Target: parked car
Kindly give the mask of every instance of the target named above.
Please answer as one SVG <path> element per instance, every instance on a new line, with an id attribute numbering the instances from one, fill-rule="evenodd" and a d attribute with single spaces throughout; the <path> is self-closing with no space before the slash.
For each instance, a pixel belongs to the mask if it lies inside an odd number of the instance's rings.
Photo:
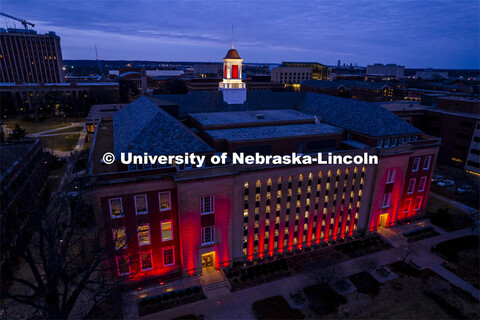
<path id="1" fill-rule="evenodd" d="M 432 177 L 432 182 L 436 183 L 441 181 L 444 180 L 443 176 L 437 174 Z"/>
<path id="2" fill-rule="evenodd" d="M 455 186 L 455 185 L 454 181 L 446 179 L 445 180 L 438 182 L 437 185 L 441 187 L 446 187 Z"/>
<path id="3" fill-rule="evenodd" d="M 460 187 L 455 190 L 459 193 L 471 193 L 473 189 L 472 190 L 472 186 L 468 185 L 464 185 Z"/>

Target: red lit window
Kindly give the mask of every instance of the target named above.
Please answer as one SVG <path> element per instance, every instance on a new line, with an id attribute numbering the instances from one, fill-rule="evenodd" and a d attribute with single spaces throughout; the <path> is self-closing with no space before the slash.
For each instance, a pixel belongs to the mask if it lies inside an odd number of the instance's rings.
<path id="1" fill-rule="evenodd" d="M 140 253 L 141 267 L 142 271 L 150 270 L 153 268 L 152 259 L 152 252 L 150 251 L 146 252 L 142 252 Z"/>
<path id="2" fill-rule="evenodd" d="M 224 78 L 227 78 L 227 65 L 224 65 Z"/>
<path id="3" fill-rule="evenodd" d="M 232 78 L 237 79 L 239 77 L 238 72 L 238 65 L 232 65 Z"/>
<path id="4" fill-rule="evenodd" d="M 412 199 L 408 199 L 405 201 L 404 212 L 405 213 L 406 213 L 410 210 L 411 200 Z"/>
<path id="5" fill-rule="evenodd" d="M 407 193 L 413 193 L 416 181 L 416 179 L 411 179 L 409 182 Z"/>
<path id="6" fill-rule="evenodd" d="M 119 276 L 126 275 L 130 274 L 130 269 L 129 260 L 128 256 L 118 256 L 120 257 L 116 257 L 118 272 L 118 274 Z"/>
<path id="7" fill-rule="evenodd" d="M 174 265 L 174 250 L 172 246 L 171 248 L 163 249 L 163 252 L 164 266 L 167 266 Z"/>
<path id="8" fill-rule="evenodd" d="M 392 193 L 385 193 L 382 202 L 382 208 L 385 208 L 390 206 L 391 199 Z"/>
<path id="9" fill-rule="evenodd" d="M 415 203 L 415 210 L 420 210 L 421 205 L 422 201 L 422 196 L 418 197 L 417 196 Z"/>

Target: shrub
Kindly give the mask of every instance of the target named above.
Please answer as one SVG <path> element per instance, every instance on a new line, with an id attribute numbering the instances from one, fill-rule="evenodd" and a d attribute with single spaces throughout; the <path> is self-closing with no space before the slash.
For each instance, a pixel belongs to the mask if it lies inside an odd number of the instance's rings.
<path id="1" fill-rule="evenodd" d="M 182 290 L 183 291 L 179 291 L 177 294 L 179 298 L 182 298 L 185 294 L 186 293 Z"/>
<path id="2" fill-rule="evenodd" d="M 258 319 L 304 319 L 305 317 L 301 311 L 297 309 L 291 308 L 287 301 L 282 296 L 278 295 L 279 296 L 275 296 L 254 302 L 252 305 L 254 313 L 256 314 Z"/>
<path id="3" fill-rule="evenodd" d="M 197 286 L 193 288 L 193 292 L 195 293 L 199 293 L 201 291 L 200 287 Z"/>
<path id="4" fill-rule="evenodd" d="M 177 293 L 175 292 L 171 292 L 170 294 L 170 298 L 173 299 L 175 299 L 177 297 Z"/>
<path id="5" fill-rule="evenodd" d="M 325 284 L 320 284 L 304 288 L 304 292 L 309 300 L 310 304 L 310 308 L 316 313 L 320 315 L 324 315 L 332 313 L 335 313 L 340 305 L 347 303 L 346 298 L 342 296 L 337 294 L 329 285 Z"/>
<path id="6" fill-rule="evenodd" d="M 194 291 L 190 288 L 188 288 L 187 290 L 186 288 L 185 294 L 188 296 L 192 294 L 193 292 Z"/>

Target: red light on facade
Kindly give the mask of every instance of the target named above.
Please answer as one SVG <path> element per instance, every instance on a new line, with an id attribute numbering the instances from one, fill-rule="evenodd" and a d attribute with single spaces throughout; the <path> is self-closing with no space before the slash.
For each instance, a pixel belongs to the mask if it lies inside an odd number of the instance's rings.
<path id="1" fill-rule="evenodd" d="M 239 77 L 238 70 L 238 65 L 232 65 L 232 77 L 233 79 L 237 79 Z"/>

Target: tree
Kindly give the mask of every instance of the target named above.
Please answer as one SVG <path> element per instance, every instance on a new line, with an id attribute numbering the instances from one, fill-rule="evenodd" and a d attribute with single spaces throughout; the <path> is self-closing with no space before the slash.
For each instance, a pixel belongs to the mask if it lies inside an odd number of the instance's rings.
<path id="1" fill-rule="evenodd" d="M 12 140 L 21 140 L 26 138 L 26 130 L 21 128 L 19 124 L 15 124 L 15 126 L 12 132 L 9 136 L 9 139 Z"/>
<path id="2" fill-rule="evenodd" d="M 370 274 L 374 271 L 379 267 L 379 264 L 375 259 L 371 258 L 364 258 L 359 261 L 358 264 L 359 267 L 362 272 L 366 272 Z"/>
<path id="3" fill-rule="evenodd" d="M 120 288 L 123 282 L 114 279 L 111 275 L 118 267 L 109 263 L 116 252 L 115 246 L 126 247 L 127 243 L 121 239 L 114 239 L 113 244 L 105 243 L 103 234 L 96 229 L 94 223 L 85 228 L 83 217 L 89 213 L 91 207 L 88 202 L 90 195 L 81 188 L 73 199 L 69 197 L 66 188 L 58 191 L 47 201 L 37 191 L 43 182 L 33 180 L 26 187 L 26 191 L 9 196 L 22 197 L 19 201 L 20 205 L 15 211 L 2 209 L 2 252 L 9 252 L 2 256 L 2 282 L 7 284 L 1 291 L 4 309 L 3 315 L 7 318 L 47 318 L 52 319 L 83 318 L 95 306 L 105 298 Z M 12 256 L 16 259 L 18 268 L 12 265 Z M 19 170 L 23 174 L 28 175 L 29 170 Z M 21 216 L 27 219 L 17 219 Z M 77 205 L 71 206 L 72 201 Z M 69 164 L 69 169 L 74 166 Z"/>
<path id="4" fill-rule="evenodd" d="M 316 269 L 312 271 L 309 275 L 313 280 L 315 280 L 318 285 L 331 283 L 334 280 L 341 274 L 341 268 L 337 261 L 329 259 L 328 261 L 323 258 L 318 264 Z"/>

